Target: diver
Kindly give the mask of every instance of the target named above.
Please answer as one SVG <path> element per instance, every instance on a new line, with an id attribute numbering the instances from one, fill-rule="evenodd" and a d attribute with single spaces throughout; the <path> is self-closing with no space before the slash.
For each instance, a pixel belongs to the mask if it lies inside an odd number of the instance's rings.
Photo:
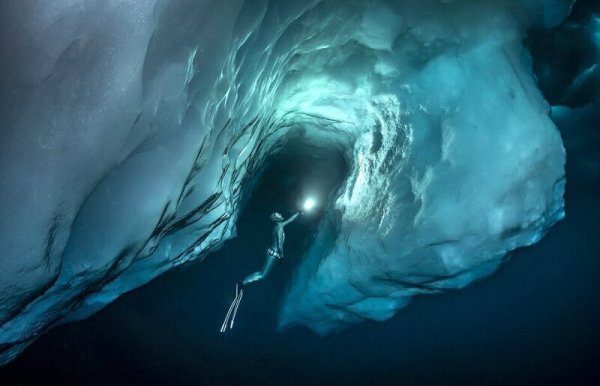
<path id="1" fill-rule="evenodd" d="M 284 227 L 295 220 L 302 213 L 300 212 L 296 213 L 288 219 L 284 221 L 283 217 L 277 212 L 273 213 L 270 218 L 275 224 L 273 231 L 273 241 L 270 248 L 267 249 L 265 265 L 262 270 L 253 273 L 249 275 L 242 281 L 241 286 L 243 286 L 263 279 L 267 277 L 271 271 L 276 261 L 283 259 L 283 245 L 285 237 Z"/>
<path id="2" fill-rule="evenodd" d="M 273 231 L 273 240 L 271 246 L 267 249 L 265 262 L 262 270 L 253 273 L 249 275 L 241 282 L 236 283 L 236 292 L 235 297 L 228 311 L 220 331 L 225 332 L 229 323 L 229 329 L 233 328 L 235 317 L 240 303 L 243 296 L 243 287 L 249 284 L 266 278 L 270 273 L 276 262 L 283 259 L 283 245 L 285 238 L 284 227 L 298 218 L 303 212 L 299 211 L 286 220 L 277 212 L 272 213 L 270 218 L 275 224 Z"/>

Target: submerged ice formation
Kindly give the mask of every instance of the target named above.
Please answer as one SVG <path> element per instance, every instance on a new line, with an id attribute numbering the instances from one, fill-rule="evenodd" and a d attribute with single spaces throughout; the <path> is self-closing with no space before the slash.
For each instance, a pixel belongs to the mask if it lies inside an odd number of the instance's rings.
<path id="1" fill-rule="evenodd" d="M 343 152 L 351 168 L 334 201 L 326 204 L 326 216 L 292 283 L 281 310 L 281 326 L 304 324 L 321 333 L 364 319 L 386 320 L 417 294 L 462 287 L 493 272 L 511 250 L 534 243 L 563 215 L 564 153 L 560 136 L 548 117 L 548 107 L 533 81 L 529 56 L 520 43 L 529 29 L 555 26 L 568 14 L 572 1 L 360 0 L 265 1 L 72 0 L 51 1 L 8 2 L 0 5 L 0 126 L 3 132 L 0 147 L 0 235 L 0 362 L 9 361 L 50 326 L 86 317 L 129 290 L 139 286 L 172 267 L 204 257 L 233 235 L 241 201 L 249 192 L 268 157 L 296 138 Z"/>

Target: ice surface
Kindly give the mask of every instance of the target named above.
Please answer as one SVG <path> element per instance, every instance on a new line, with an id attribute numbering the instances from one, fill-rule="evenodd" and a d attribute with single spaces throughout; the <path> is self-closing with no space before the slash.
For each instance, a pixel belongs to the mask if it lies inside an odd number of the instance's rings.
<path id="1" fill-rule="evenodd" d="M 0 251 L 0 363 L 10 360 L 39 335 L 55 324 L 88 316 L 121 295 L 173 267 L 203 257 L 233 235 L 241 200 L 264 161 L 294 129 L 302 127 L 307 140 L 342 149 L 350 160 L 350 174 L 333 203 L 324 203 L 327 213 L 315 241 L 294 278 L 281 311 L 281 326 L 304 324 L 321 333 L 365 319 L 387 320 L 414 295 L 462 287 L 493 272 L 511 250 L 535 242 L 563 215 L 564 153 L 560 136 L 548 117 L 548 108 L 532 79 L 530 59 L 520 42 L 529 29 L 555 26 L 569 12 L 571 1 L 429 1 L 268 1 L 68 0 L 36 2 L 6 2 L 0 5 L 0 180 Z"/>

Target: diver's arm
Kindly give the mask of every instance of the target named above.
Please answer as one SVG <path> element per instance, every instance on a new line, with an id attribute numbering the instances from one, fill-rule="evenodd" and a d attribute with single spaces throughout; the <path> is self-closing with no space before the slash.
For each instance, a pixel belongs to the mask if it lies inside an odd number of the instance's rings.
<path id="1" fill-rule="evenodd" d="M 300 212 L 297 212 L 289 218 L 283 222 L 283 226 L 284 226 L 294 221 L 300 214 Z"/>

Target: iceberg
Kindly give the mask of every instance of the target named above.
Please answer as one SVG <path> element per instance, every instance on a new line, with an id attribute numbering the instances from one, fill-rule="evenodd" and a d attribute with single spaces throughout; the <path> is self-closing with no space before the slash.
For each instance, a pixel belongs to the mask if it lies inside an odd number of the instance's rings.
<path id="1" fill-rule="evenodd" d="M 560 136 L 549 117 L 550 109 L 533 79 L 531 58 L 521 41 L 530 29 L 554 27 L 568 15 L 573 1 L 351 0 L 232 0 L 228 1 L 108 0 L 33 1 L 0 4 L 0 203 L 0 364 L 10 361 L 45 331 L 59 324 L 88 317 L 124 293 L 142 285 L 171 268 L 205 257 L 234 235 L 236 220 L 244 201 L 270 157 L 295 139 L 342 152 L 348 163 L 348 175 L 330 202 L 322 202 L 326 214 L 293 279 L 280 311 L 280 327 L 303 324 L 322 334 L 365 319 L 388 320 L 414 296 L 464 287 L 493 273 L 514 249 L 537 242 L 563 214 L 565 154 Z"/>

